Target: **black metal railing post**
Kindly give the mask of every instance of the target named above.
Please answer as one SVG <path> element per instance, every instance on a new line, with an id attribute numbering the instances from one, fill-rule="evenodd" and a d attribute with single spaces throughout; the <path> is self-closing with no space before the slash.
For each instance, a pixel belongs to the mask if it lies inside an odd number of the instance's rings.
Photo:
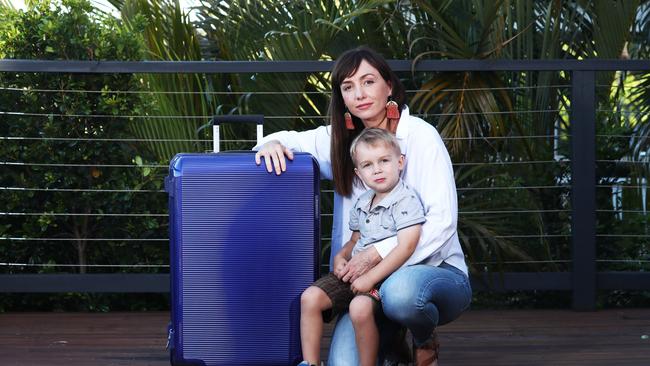
<path id="1" fill-rule="evenodd" d="M 595 87 L 595 71 L 572 71 L 571 113 L 571 156 L 572 204 L 572 254 L 573 264 L 572 268 L 573 304 L 574 310 L 586 311 L 595 309 L 597 279 L 596 266 L 596 216 L 595 187 L 596 183 L 595 172 L 595 116 L 596 112 Z"/>

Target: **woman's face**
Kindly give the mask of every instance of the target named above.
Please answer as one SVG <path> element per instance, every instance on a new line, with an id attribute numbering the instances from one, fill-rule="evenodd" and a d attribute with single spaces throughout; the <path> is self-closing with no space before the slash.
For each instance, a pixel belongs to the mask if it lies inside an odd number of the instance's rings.
<path id="1" fill-rule="evenodd" d="M 364 59 L 360 64 L 355 73 L 343 80 L 340 87 L 345 105 L 352 114 L 361 119 L 366 127 L 375 127 L 386 128 L 386 112 L 385 107 L 392 90 L 390 85 L 383 79 L 378 70 L 368 63 Z"/>

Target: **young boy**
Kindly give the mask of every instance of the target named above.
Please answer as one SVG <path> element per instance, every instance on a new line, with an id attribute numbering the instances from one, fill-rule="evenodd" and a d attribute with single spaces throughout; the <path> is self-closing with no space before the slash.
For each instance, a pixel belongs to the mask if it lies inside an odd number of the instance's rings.
<path id="1" fill-rule="evenodd" d="M 377 289 L 382 281 L 405 263 L 414 251 L 420 237 L 421 225 L 425 220 L 423 207 L 416 193 L 400 179 L 400 172 L 404 166 L 404 158 L 401 154 L 399 145 L 395 137 L 386 130 L 375 128 L 364 129 L 352 143 L 350 151 L 356 174 L 370 189 L 360 196 L 350 214 L 350 228 L 354 234 L 334 258 L 334 270 L 305 290 L 301 297 L 301 341 L 304 361 L 298 366 L 319 365 L 323 321 L 329 321 L 348 308 L 355 331 L 356 342 L 360 359 L 360 365 L 376 365 L 379 342 L 379 335 L 374 316 L 380 309 L 380 301 Z M 350 258 L 374 243 L 396 235 L 398 244 L 381 262 L 351 283 L 341 281 L 344 268 Z"/>

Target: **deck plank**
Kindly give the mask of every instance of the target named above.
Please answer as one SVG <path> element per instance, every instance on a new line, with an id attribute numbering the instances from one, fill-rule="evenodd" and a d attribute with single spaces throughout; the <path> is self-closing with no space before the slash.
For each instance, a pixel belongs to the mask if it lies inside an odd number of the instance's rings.
<path id="1" fill-rule="evenodd" d="M 468 311 L 457 321 L 439 328 L 441 346 L 440 365 L 524 365 L 528 366 L 547 365 L 650 365 L 650 309 L 619 309 L 593 312 L 575 312 L 568 310 L 494 310 Z M 29 366 L 34 365 L 70 366 L 87 365 L 123 366 L 169 365 L 168 355 L 164 348 L 169 314 L 164 312 L 137 313 L 0 313 L 0 353 L 3 365 Z"/>

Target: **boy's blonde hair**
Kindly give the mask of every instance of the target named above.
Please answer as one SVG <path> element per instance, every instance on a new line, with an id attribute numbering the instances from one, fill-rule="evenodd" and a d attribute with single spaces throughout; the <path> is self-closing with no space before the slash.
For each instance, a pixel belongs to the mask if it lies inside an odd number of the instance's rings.
<path id="1" fill-rule="evenodd" d="M 350 148 L 350 155 L 355 166 L 357 165 L 356 156 L 356 150 L 359 144 L 363 143 L 368 145 L 375 146 L 379 143 L 383 144 L 387 147 L 393 149 L 397 156 L 401 156 L 401 150 L 396 137 L 387 130 L 379 128 L 365 128 L 352 142 Z"/>

